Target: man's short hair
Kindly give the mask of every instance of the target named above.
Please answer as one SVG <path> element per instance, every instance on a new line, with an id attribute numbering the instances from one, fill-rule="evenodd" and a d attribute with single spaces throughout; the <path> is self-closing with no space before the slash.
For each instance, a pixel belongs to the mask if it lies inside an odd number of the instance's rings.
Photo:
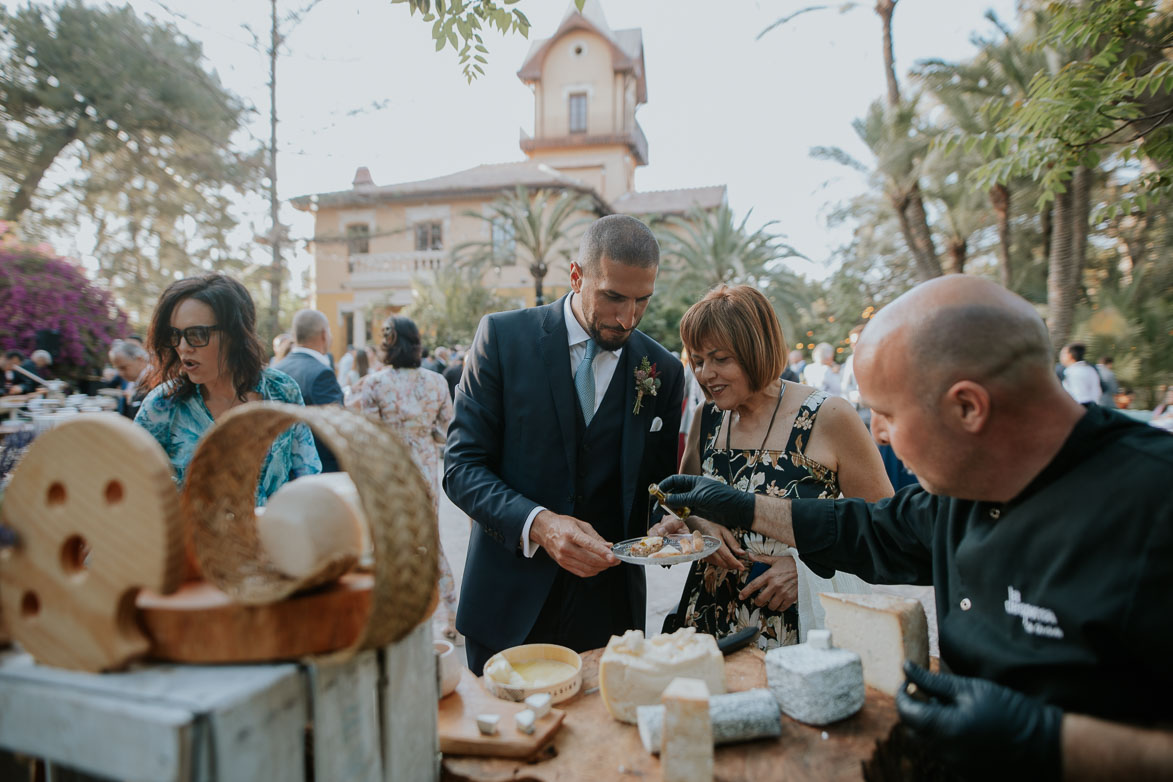
<path id="1" fill-rule="evenodd" d="M 46 350 L 36 350 L 32 353 L 31 358 L 35 363 L 39 359 L 44 360 L 47 364 L 51 365 L 53 361 L 52 355 Z"/>
<path id="2" fill-rule="evenodd" d="M 1101 357 L 1100 362 L 1101 364 L 1109 366 L 1113 364 L 1114 360 L 1113 356 L 1107 355 Z"/>
<path id="3" fill-rule="evenodd" d="M 136 360 L 149 361 L 149 354 L 141 344 L 128 340 L 116 340 L 111 346 L 109 352 L 111 356 L 120 355 L 131 360 Z"/>
<path id="4" fill-rule="evenodd" d="M 25 356 L 21 351 L 17 350 L 8 350 L 5 355 L 5 359 L 16 359 L 21 361 L 25 360 Z"/>
<path id="5" fill-rule="evenodd" d="M 703 348 L 728 350 L 745 373 L 752 391 L 759 391 L 778 379 L 786 366 L 786 343 L 780 324 L 772 306 L 762 293 L 749 285 L 728 286 L 721 285 L 711 291 L 685 313 L 680 322 L 681 340 L 692 358 Z"/>
<path id="6" fill-rule="evenodd" d="M 582 237 L 577 261 L 582 270 L 593 273 L 598 270 L 600 258 L 605 257 L 620 264 L 642 268 L 658 267 L 660 255 L 659 245 L 653 233 L 643 222 L 630 216 L 614 214 L 600 218 L 590 225 Z"/>
<path id="7" fill-rule="evenodd" d="M 1064 347 L 1075 362 L 1079 362 L 1083 361 L 1086 354 L 1086 345 L 1077 342 L 1075 343 L 1070 343 Z"/>
<path id="8" fill-rule="evenodd" d="M 811 353 L 813 360 L 817 363 L 822 363 L 824 360 L 833 358 L 834 354 L 834 350 L 833 346 L 826 342 L 822 342 L 817 344 Z"/>
<path id="9" fill-rule="evenodd" d="M 319 311 L 310 309 L 305 309 L 297 312 L 293 317 L 292 328 L 294 341 L 300 345 L 315 338 L 326 331 L 329 325 L 327 317 Z"/>

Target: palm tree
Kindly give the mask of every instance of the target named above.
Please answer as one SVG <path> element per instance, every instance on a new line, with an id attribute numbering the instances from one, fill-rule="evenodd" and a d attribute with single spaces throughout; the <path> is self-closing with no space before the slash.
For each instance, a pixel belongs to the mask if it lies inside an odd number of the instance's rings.
<path id="1" fill-rule="evenodd" d="M 555 259 L 569 259 L 573 243 L 571 234 L 586 221 L 572 219 L 580 213 L 605 214 L 600 203 L 577 191 L 540 188 L 531 192 L 526 186 L 519 186 L 491 202 L 484 212 L 466 211 L 464 215 L 484 221 L 488 226 L 490 239 L 462 243 L 453 249 L 452 258 L 457 265 L 478 269 L 520 262 L 525 263 L 534 281 L 536 305 L 544 305 L 543 282 Z"/>
<path id="2" fill-rule="evenodd" d="M 805 257 L 790 245 L 781 242 L 780 237 L 767 230 L 778 221 L 771 221 L 751 233 L 747 227 L 752 210 L 738 224 L 728 204 L 722 204 L 718 209 L 710 211 L 695 206 L 685 217 L 671 216 L 659 224 L 658 234 L 663 254 L 672 262 L 671 273 L 673 286 L 705 290 L 720 284 L 763 284 L 770 275 L 772 262 L 791 257 Z"/>

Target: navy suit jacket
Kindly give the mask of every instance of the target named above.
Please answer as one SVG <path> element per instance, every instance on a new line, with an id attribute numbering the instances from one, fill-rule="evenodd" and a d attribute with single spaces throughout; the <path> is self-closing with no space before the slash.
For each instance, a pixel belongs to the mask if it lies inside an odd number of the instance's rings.
<path id="1" fill-rule="evenodd" d="M 333 371 L 309 354 L 292 352 L 288 356 L 276 364 L 274 368 L 289 375 L 299 385 L 305 405 L 309 406 L 314 405 L 343 404 L 343 395 L 336 376 Z M 322 472 L 338 472 L 339 468 L 336 458 L 324 444 L 315 435 L 314 439 L 322 464 Z"/>
<path id="2" fill-rule="evenodd" d="M 520 536 L 529 513 L 538 504 L 558 514 L 573 515 L 577 448 L 575 394 L 570 366 L 567 328 L 563 316 L 563 298 L 546 306 L 488 315 L 480 323 L 455 395 L 455 418 L 449 429 L 445 457 L 444 489 L 450 498 L 476 522 L 471 531 L 457 618 L 458 630 L 494 651 L 523 642 L 534 625 L 560 566 L 541 548 L 532 559 L 523 557 Z M 649 508 L 648 485 L 676 472 L 677 437 L 682 409 L 683 369 L 681 362 L 644 333 L 635 330 L 625 345 L 615 372 L 625 389 L 621 453 L 613 457 L 616 477 L 621 483 L 626 538 L 645 533 Z M 636 397 L 634 372 L 645 355 L 656 366 L 663 382 L 655 397 L 644 396 L 639 415 L 632 413 Z M 640 628 L 644 624 L 646 591 L 643 568 L 621 564 L 627 573 L 632 614 Z M 662 421 L 656 432 L 650 431 L 656 417 Z"/>

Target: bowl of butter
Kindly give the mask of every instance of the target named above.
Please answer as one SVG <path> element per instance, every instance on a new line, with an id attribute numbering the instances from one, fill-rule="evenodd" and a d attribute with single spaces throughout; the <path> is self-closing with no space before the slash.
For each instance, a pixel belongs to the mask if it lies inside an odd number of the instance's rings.
<path id="1" fill-rule="evenodd" d="M 551 703 L 557 703 L 568 699 L 578 693 L 582 680 L 582 662 L 580 656 L 571 649 L 556 644 L 534 643 L 508 648 L 490 657 L 484 668 L 484 683 L 487 690 L 496 697 L 509 701 L 522 702 L 530 695 L 545 693 L 550 695 Z"/>

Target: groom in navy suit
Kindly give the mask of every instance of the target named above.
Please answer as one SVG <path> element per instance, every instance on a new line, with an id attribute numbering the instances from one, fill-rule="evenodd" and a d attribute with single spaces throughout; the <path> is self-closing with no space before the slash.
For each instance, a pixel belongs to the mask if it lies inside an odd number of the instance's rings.
<path id="1" fill-rule="evenodd" d="M 478 675 L 492 653 L 525 642 L 551 642 L 583 651 L 603 646 L 611 635 L 644 626 L 646 592 L 643 568 L 618 562 L 609 544 L 644 534 L 648 526 L 648 485 L 676 471 L 676 440 L 681 414 L 683 371 L 680 361 L 636 328 L 653 294 L 660 249 L 650 230 L 635 218 L 612 214 L 593 223 L 584 234 L 577 261 L 571 264 L 571 293 L 550 305 L 489 315 L 480 324 L 455 395 L 455 419 L 448 432 L 444 484 L 448 496 L 476 522 L 471 533 L 457 617 L 457 629 L 465 635 L 469 668 Z M 640 393 L 636 374 L 645 359 L 661 382 L 654 392 Z"/>

